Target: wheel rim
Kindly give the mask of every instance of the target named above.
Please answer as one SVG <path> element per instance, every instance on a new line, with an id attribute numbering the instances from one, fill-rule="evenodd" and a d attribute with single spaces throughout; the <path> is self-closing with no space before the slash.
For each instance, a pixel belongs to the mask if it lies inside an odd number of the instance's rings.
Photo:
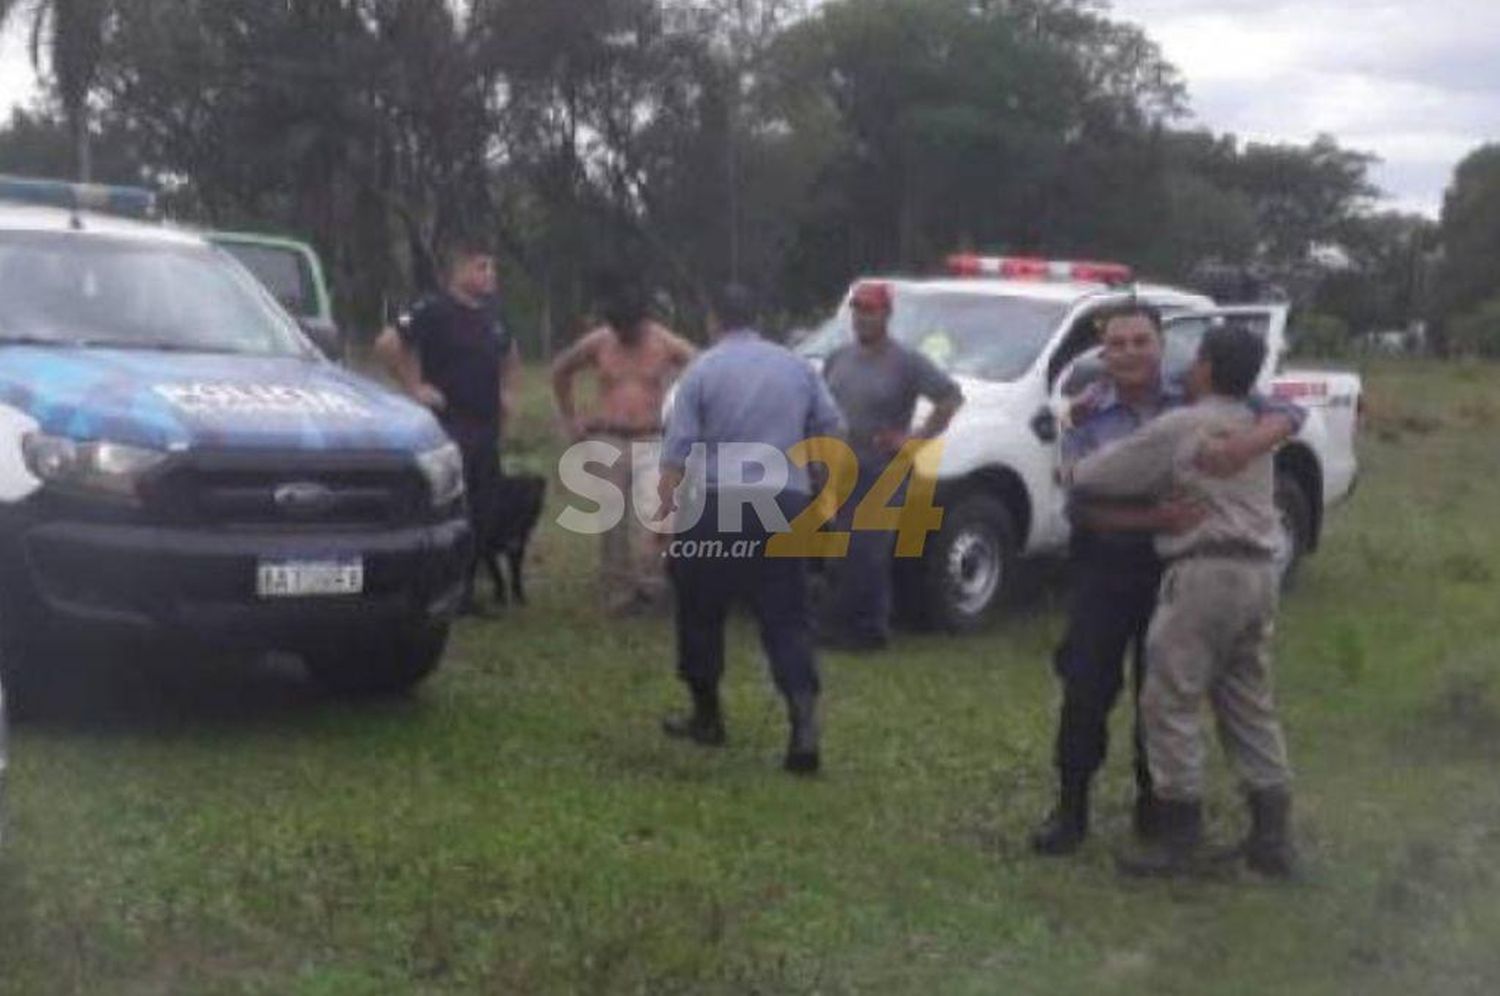
<path id="1" fill-rule="evenodd" d="M 955 607 L 964 615 L 975 615 L 984 610 L 992 600 L 1001 583 L 1003 571 L 1003 562 L 998 541 L 992 534 L 978 529 L 971 529 L 958 534 L 950 548 L 948 559 L 948 577 Z"/>

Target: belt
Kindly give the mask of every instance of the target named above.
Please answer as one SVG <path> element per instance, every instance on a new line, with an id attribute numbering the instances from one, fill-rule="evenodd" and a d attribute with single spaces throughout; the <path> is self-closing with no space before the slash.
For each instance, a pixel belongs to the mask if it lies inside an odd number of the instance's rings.
<path id="1" fill-rule="evenodd" d="M 1183 552 L 1167 557 L 1167 563 L 1175 563 L 1192 559 L 1224 559 L 1268 563 L 1272 561 L 1274 554 L 1250 542 L 1223 541 L 1204 543 Z"/>
<path id="2" fill-rule="evenodd" d="M 654 438 L 663 434 L 660 426 L 627 426 L 610 423 L 588 423 L 586 427 L 588 432 L 593 435 L 618 437 L 630 440 Z"/>

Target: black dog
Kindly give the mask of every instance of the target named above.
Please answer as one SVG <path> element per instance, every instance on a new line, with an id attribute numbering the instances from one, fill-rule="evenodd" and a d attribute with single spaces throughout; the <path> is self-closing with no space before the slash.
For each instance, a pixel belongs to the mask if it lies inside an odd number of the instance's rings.
<path id="1" fill-rule="evenodd" d="M 525 552 L 543 509 L 547 481 L 541 476 L 529 474 L 505 475 L 498 481 L 491 504 L 490 521 L 491 527 L 486 549 L 479 550 L 479 560 L 493 581 L 497 600 L 501 605 L 508 602 L 508 589 L 519 605 L 526 603 L 523 574 Z M 502 555 L 508 565 L 511 582 L 507 585 L 500 563 Z"/>

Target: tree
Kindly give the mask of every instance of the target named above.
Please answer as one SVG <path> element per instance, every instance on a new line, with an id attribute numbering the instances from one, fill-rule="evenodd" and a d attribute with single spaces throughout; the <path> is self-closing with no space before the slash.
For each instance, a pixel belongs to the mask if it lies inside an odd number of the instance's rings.
<path id="1" fill-rule="evenodd" d="M 45 46 L 51 80 L 73 136 L 76 176 L 87 183 L 93 175 L 89 101 L 97 83 L 109 36 L 120 13 L 115 0 L 31 0 L 29 32 L 32 63 L 40 70 Z M 20 17 L 26 0 L 0 0 L 0 31 L 14 18 Z"/>
<path id="2" fill-rule="evenodd" d="M 1475 150 L 1459 164 L 1444 199 L 1439 235 L 1442 257 L 1438 276 L 1437 315 L 1445 321 L 1473 311 L 1500 291 L 1500 144 L 1488 144 Z"/>
<path id="3" fill-rule="evenodd" d="M 1349 257 L 1350 267 L 1327 277 L 1316 291 L 1315 308 L 1341 318 L 1357 333 L 1406 327 L 1426 313 L 1428 302 L 1427 258 L 1436 238 L 1436 226 L 1423 216 L 1391 211 L 1356 215 L 1341 224 L 1335 239 Z"/>
<path id="4" fill-rule="evenodd" d="M 1293 267 L 1303 261 L 1314 244 L 1337 241 L 1343 221 L 1367 208 L 1378 192 L 1368 178 L 1369 168 L 1378 160 L 1372 155 L 1342 148 L 1332 136 L 1321 135 L 1308 146 L 1250 143 L 1230 169 L 1231 185 L 1245 193 L 1254 204 L 1263 241 L 1261 251 L 1268 264 Z"/>
<path id="5" fill-rule="evenodd" d="M 1139 189 L 1153 167 L 1151 133 L 1181 109 L 1181 87 L 1153 44 L 1133 28 L 1107 20 L 1090 3 L 1049 0 L 978 4 L 962 0 L 839 0 L 786 31 L 768 84 L 788 108 L 784 119 L 790 127 L 818 129 L 799 138 L 826 158 L 804 205 L 800 233 L 789 257 L 788 281 L 804 286 L 798 298 L 824 297 L 852 272 L 880 267 L 923 268 L 958 245 L 1040 251 L 1135 251 L 1150 237 L 1138 214 Z"/>
<path id="6" fill-rule="evenodd" d="M 76 148 L 73 132 L 65 121 L 47 112 L 29 112 L 18 108 L 13 110 L 9 123 L 0 128 L 0 172 L 43 177 L 67 176 L 74 168 Z M 147 177 L 147 171 L 136 150 L 131 136 L 105 124 L 98 132 L 93 167 L 94 176 L 101 182 L 121 184 L 141 184 Z"/>

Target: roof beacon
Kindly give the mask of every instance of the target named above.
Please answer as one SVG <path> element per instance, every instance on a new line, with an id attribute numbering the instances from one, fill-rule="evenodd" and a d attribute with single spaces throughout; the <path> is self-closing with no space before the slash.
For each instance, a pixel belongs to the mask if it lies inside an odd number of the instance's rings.
<path id="1" fill-rule="evenodd" d="M 999 257 L 970 254 L 957 254 L 947 257 L 947 269 L 951 275 L 965 277 L 988 277 L 1017 280 L 1063 281 L 1097 283 L 1113 286 L 1129 283 L 1134 279 L 1133 271 L 1127 265 L 1104 262 L 1051 260 L 1028 257 Z"/>
<path id="2" fill-rule="evenodd" d="M 137 187 L 71 183 L 65 181 L 31 178 L 0 174 L 0 200 L 61 208 L 76 212 L 90 210 L 138 219 L 154 219 L 157 215 L 157 197 L 152 190 Z"/>

